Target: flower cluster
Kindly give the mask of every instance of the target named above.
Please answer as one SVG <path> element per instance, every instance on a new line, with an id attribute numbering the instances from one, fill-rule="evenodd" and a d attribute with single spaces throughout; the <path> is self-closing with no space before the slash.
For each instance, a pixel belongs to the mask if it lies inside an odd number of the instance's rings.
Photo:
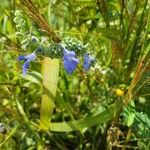
<path id="1" fill-rule="evenodd" d="M 79 63 L 80 63 L 79 58 L 83 58 L 83 67 L 85 71 L 88 71 L 89 70 L 91 65 L 94 61 L 95 59 L 87 53 L 88 49 L 88 44 L 85 44 L 83 43 L 79 40 L 74 37 L 70 37 L 70 36 L 64 38 L 62 42 L 64 44 L 59 43 L 49 42 L 49 39 L 45 38 L 47 37 L 42 37 L 38 38 L 32 35 L 34 34 L 30 33 L 29 33 L 27 28 L 26 27 L 27 23 L 22 14 L 22 11 L 17 10 L 15 13 L 14 23 L 15 22 L 16 23 L 16 27 L 17 31 L 16 34 L 19 38 L 21 41 L 21 48 L 26 50 L 31 49 L 35 50 L 34 51 L 34 52 L 25 56 L 20 56 L 18 57 L 18 61 L 24 61 L 24 64 L 22 65 L 23 75 L 26 75 L 27 71 L 27 70 L 29 67 L 30 62 L 35 60 L 37 56 L 41 55 L 44 56 L 52 58 L 52 59 L 55 58 L 63 59 L 64 68 L 68 74 L 72 74 L 73 72 L 77 67 Z"/>
<path id="2" fill-rule="evenodd" d="M 80 61 L 77 59 L 76 54 L 74 51 L 71 51 L 67 50 L 62 44 L 63 50 L 63 57 L 64 67 L 68 74 L 71 74 L 76 68 Z M 83 67 L 85 71 L 88 71 L 90 69 L 91 63 L 95 61 L 95 58 L 91 56 L 88 54 L 84 54 L 83 60 L 84 58 Z"/>
<path id="3" fill-rule="evenodd" d="M 76 69 L 78 64 L 79 64 L 80 61 L 77 59 L 76 54 L 74 51 L 70 51 L 65 48 L 64 47 L 63 54 L 63 61 L 64 67 L 66 71 L 68 74 L 72 74 L 72 72 Z M 23 75 L 26 75 L 27 71 L 28 67 L 29 69 L 29 64 L 30 62 L 35 60 L 36 58 L 37 57 L 35 52 L 34 52 L 30 54 L 25 56 L 20 56 L 18 57 L 18 61 L 22 61 L 23 60 L 25 61 L 23 65 L 22 64 Z M 91 63 L 95 61 L 95 58 L 89 55 L 90 54 L 85 54 L 84 57 L 83 67 L 85 71 L 88 71 L 90 69 Z"/>
<path id="4" fill-rule="evenodd" d="M 62 44 L 60 44 L 63 49 L 62 54 L 59 55 L 63 57 L 63 61 L 64 67 L 65 69 L 68 74 L 72 74 L 73 72 L 77 67 L 77 66 L 79 63 L 80 62 L 76 55 L 75 51 L 70 51 L 65 48 Z M 29 69 L 29 64 L 30 62 L 35 60 L 37 56 L 38 53 L 43 54 L 42 51 L 46 50 L 42 47 L 40 46 L 38 47 L 37 47 L 36 51 L 35 51 L 32 53 L 28 55 L 24 56 L 19 56 L 18 59 L 20 61 L 25 61 L 23 65 L 22 64 L 23 75 L 26 75 L 27 71 L 28 67 Z M 95 60 L 95 58 L 86 53 L 85 55 L 84 53 L 83 60 L 83 67 L 85 71 L 88 71 L 90 69 L 91 63 L 93 63 Z"/>

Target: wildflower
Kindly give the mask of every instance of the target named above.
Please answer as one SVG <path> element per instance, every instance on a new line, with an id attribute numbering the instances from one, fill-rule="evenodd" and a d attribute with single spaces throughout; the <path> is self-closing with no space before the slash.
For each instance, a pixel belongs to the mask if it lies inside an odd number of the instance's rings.
<path id="1" fill-rule="evenodd" d="M 83 69 L 84 67 L 85 71 L 88 71 L 90 68 L 91 63 L 95 61 L 95 58 L 89 55 L 90 54 L 85 54 L 84 56 Z"/>
<path id="2" fill-rule="evenodd" d="M 69 75 L 70 74 L 76 69 L 76 68 L 79 62 L 79 61 L 76 57 L 76 55 L 74 51 L 68 51 L 68 50 L 64 48 L 63 53 L 64 57 L 63 55 L 63 61 L 65 69 Z"/>
<path id="3" fill-rule="evenodd" d="M 124 91 L 123 91 L 120 89 L 116 89 L 116 95 L 119 96 L 123 96 L 124 95 Z"/>
<path id="4" fill-rule="evenodd" d="M 27 71 L 28 67 L 29 69 L 29 64 L 30 62 L 35 60 L 36 59 L 36 55 L 35 52 L 32 53 L 26 56 L 20 56 L 18 57 L 18 61 L 20 61 L 24 60 L 26 62 L 22 65 L 23 75 L 26 75 Z"/>

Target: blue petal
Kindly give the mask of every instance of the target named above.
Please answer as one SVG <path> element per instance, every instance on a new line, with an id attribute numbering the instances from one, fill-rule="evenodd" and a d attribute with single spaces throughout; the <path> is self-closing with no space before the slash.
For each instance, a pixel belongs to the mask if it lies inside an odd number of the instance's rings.
<path id="1" fill-rule="evenodd" d="M 36 54 L 34 52 L 29 55 L 25 56 L 28 60 L 29 62 L 35 60 L 36 58 Z"/>
<path id="2" fill-rule="evenodd" d="M 25 60 L 27 60 L 25 56 L 18 56 L 18 61 Z"/>
<path id="3" fill-rule="evenodd" d="M 36 54 L 34 52 L 30 54 L 25 56 L 20 56 L 18 57 L 18 61 L 25 60 L 26 61 L 27 60 L 31 61 L 36 59 Z"/>
<path id="4" fill-rule="evenodd" d="M 27 61 L 22 65 L 23 75 L 25 76 L 27 72 L 27 70 L 29 67 L 29 61 Z"/>
<path id="5" fill-rule="evenodd" d="M 79 62 L 79 60 L 75 57 L 76 55 L 74 51 L 68 51 L 68 50 L 64 48 L 63 55 L 64 53 L 63 61 L 64 59 L 64 67 L 68 74 L 71 74 L 76 68 Z"/>
<path id="6" fill-rule="evenodd" d="M 29 67 L 29 63 L 34 60 L 36 59 L 36 55 L 35 52 L 32 53 L 26 56 L 19 56 L 18 59 L 19 61 L 24 60 L 25 60 L 25 63 L 22 65 L 23 75 L 26 75 L 27 71 L 27 70 Z"/>
<path id="7" fill-rule="evenodd" d="M 64 60 L 64 65 L 65 69 L 69 75 L 70 74 L 76 69 L 76 68 L 79 62 L 80 61 L 76 58 L 71 58 L 71 60 L 70 61 Z"/>
<path id="8" fill-rule="evenodd" d="M 64 56 L 68 56 L 73 57 L 76 55 L 74 51 L 69 51 L 66 49 L 64 49 L 63 52 Z"/>
<path id="9" fill-rule="evenodd" d="M 83 68 L 84 66 L 85 71 L 88 71 L 90 68 L 91 63 L 96 60 L 95 59 L 95 58 L 89 55 L 90 54 L 85 54 L 84 57 Z"/>

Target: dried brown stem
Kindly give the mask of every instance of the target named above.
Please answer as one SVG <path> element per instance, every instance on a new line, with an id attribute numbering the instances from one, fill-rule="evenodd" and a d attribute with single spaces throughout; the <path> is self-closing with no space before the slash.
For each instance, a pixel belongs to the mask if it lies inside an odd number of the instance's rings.
<path id="1" fill-rule="evenodd" d="M 59 43 L 61 40 L 60 38 L 49 25 L 47 22 L 39 12 L 35 5 L 34 4 L 31 0 L 20 0 L 23 6 L 25 6 L 27 14 L 28 14 L 30 18 L 34 20 L 42 30 L 44 32 L 49 36 L 50 36 L 55 43 Z"/>

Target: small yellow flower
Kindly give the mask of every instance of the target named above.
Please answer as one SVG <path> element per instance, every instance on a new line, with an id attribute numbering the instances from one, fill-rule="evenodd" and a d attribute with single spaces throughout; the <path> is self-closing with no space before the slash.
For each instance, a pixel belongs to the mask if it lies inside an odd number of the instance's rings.
<path id="1" fill-rule="evenodd" d="M 123 96 L 124 95 L 124 91 L 123 91 L 120 89 L 116 89 L 115 92 L 116 90 L 116 95 L 119 96 Z"/>

